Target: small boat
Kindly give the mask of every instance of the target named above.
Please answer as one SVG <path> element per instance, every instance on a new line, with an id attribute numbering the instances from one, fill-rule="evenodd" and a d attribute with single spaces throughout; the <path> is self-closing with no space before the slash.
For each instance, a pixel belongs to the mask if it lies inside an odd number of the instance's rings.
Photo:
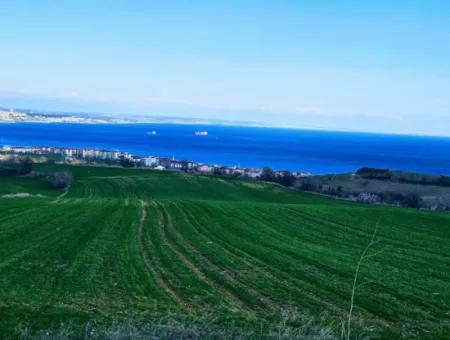
<path id="1" fill-rule="evenodd" d="M 196 131 L 195 134 L 197 136 L 208 136 L 208 131 L 204 130 L 205 131 Z"/>
<path id="2" fill-rule="evenodd" d="M 154 130 L 147 132 L 148 135 L 155 135 L 158 133 Z"/>

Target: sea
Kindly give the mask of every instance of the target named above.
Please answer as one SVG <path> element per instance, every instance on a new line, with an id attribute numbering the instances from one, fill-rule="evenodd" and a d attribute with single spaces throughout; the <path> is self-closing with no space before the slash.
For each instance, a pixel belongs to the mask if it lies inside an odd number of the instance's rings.
<path id="1" fill-rule="evenodd" d="M 19 146 L 42 146 L 87 147 L 100 149 L 125 151 L 140 156 L 160 156 L 219 165 L 261 168 L 267 166 L 277 170 L 302 171 L 314 174 L 348 173 L 363 167 L 373 167 L 445 175 L 450 175 L 450 138 L 363 133 L 256 127 L 211 125 L 161 124 L 82 124 L 36 123 L 16 123 L 12 124 L 0 124 L 0 145 Z M 209 131 L 207 136 L 194 135 L 196 131 Z"/>

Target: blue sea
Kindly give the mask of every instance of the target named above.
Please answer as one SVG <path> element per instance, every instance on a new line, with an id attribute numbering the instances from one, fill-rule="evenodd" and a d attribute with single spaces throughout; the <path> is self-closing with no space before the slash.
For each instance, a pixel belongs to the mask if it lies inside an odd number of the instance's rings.
<path id="1" fill-rule="evenodd" d="M 255 167 L 269 166 L 277 170 L 305 171 L 315 174 L 340 173 L 351 172 L 361 167 L 367 166 L 437 174 L 450 175 L 450 138 L 319 131 L 290 129 L 225 126 L 213 126 L 166 124 L 155 124 L 109 125 L 17 123 L 15 124 L 0 124 L 0 145 L 23 146 L 52 146 L 91 147 L 101 149 L 126 151 L 141 156 L 152 155 L 169 157 L 230 166 Z M 194 136 L 196 130 L 208 130 L 209 136 Z M 155 129 L 156 135 L 146 134 Z"/>

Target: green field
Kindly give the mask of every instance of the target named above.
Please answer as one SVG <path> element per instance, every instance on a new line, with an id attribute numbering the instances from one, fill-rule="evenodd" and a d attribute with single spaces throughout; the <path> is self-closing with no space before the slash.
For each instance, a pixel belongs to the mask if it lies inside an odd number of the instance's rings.
<path id="1" fill-rule="evenodd" d="M 278 322 L 285 311 L 294 309 L 334 328 L 339 337 L 341 321 L 347 317 L 356 265 L 361 254 L 370 241 L 376 227 L 375 244 L 368 250 L 372 255 L 362 263 L 355 298 L 353 323 L 354 335 L 390 338 L 449 338 L 450 302 L 450 214 L 389 207 L 354 204 L 299 192 L 264 183 L 172 173 L 114 168 L 77 167 L 40 165 L 41 171 L 69 169 L 75 180 L 67 192 L 54 190 L 43 180 L 15 177 L 8 173 L 0 173 L 0 335 L 13 336 L 19 327 L 28 327 L 32 332 L 42 329 L 56 329 L 62 325 L 82 326 L 88 322 L 101 325 L 124 319 L 144 320 L 169 313 L 192 320 L 212 313 L 219 324 L 242 322 L 243 327 L 261 327 Z M 29 193 L 29 197 L 14 197 L 19 193 Z"/>

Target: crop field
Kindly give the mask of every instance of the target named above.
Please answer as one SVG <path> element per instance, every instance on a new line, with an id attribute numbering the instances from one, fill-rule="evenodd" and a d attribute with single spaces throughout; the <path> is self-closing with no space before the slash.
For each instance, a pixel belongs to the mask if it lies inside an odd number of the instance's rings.
<path id="1" fill-rule="evenodd" d="M 342 321 L 347 321 L 356 267 L 363 251 L 373 241 L 359 270 L 354 299 L 352 326 L 354 337 L 393 338 L 449 338 L 450 326 L 450 214 L 389 207 L 355 204 L 300 192 L 265 183 L 183 174 L 130 169 L 39 165 L 42 170 L 69 170 L 75 179 L 67 191 L 52 190 L 47 183 L 33 179 L 13 177 L 5 173 L 0 174 L 0 334 L 12 337 L 20 326 L 34 331 L 57 328 L 63 325 L 107 324 L 122 319 L 143 319 L 168 313 L 193 318 L 212 314 L 224 325 L 231 320 L 247 320 L 250 328 L 277 322 L 286 310 L 295 310 L 335 329 L 338 338 Z M 18 193 L 30 193 L 21 198 Z"/>

